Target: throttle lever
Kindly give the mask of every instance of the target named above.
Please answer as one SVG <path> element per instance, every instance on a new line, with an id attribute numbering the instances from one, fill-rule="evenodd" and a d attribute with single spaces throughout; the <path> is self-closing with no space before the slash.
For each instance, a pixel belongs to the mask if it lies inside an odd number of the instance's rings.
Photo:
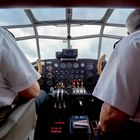
<path id="1" fill-rule="evenodd" d="M 63 108 L 66 108 L 64 97 L 64 89 L 61 89 L 61 101 Z"/>

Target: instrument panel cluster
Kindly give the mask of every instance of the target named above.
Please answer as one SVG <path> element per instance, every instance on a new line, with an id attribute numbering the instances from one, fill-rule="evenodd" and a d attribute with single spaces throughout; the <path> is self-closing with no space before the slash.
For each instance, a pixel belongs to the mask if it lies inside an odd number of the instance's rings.
<path id="1" fill-rule="evenodd" d="M 76 83 L 80 83 L 82 80 L 83 85 L 82 85 L 88 92 L 92 92 L 92 91 L 94 88 L 98 79 L 97 68 L 97 60 L 89 59 L 84 59 L 70 60 L 66 60 L 62 61 L 62 60 L 55 58 L 57 59 L 50 59 L 44 60 L 43 70 L 42 77 L 43 82 L 45 87 L 45 89 L 50 90 L 50 88 L 55 87 L 60 83 L 63 83 L 65 89 L 69 88 L 73 88 L 74 84 L 73 82 L 74 80 L 76 85 Z"/>

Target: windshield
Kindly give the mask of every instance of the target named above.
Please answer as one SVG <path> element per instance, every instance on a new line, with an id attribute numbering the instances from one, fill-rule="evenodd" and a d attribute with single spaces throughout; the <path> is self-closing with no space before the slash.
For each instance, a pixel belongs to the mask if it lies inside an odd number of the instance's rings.
<path id="1" fill-rule="evenodd" d="M 38 58 L 42 60 L 42 59 L 46 59 L 55 58 L 55 52 L 63 49 L 70 48 L 68 49 L 74 48 L 78 49 L 78 58 L 87 58 L 98 59 L 101 55 L 106 54 L 107 61 L 113 49 L 113 44 L 120 39 L 126 36 L 127 31 L 125 27 L 125 21 L 128 15 L 133 9 L 118 9 L 96 8 L 52 8 L 44 7 L 42 8 L 30 8 L 32 9 L 24 8 L 14 8 L 0 9 L 0 26 L 6 28 L 13 33 L 20 48 L 29 60 L 31 62 L 35 62 Z"/>

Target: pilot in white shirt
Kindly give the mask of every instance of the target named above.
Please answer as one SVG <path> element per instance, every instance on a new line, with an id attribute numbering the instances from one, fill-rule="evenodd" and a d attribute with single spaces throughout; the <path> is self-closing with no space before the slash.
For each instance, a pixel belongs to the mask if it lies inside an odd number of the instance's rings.
<path id="1" fill-rule="evenodd" d="M 40 77 L 40 75 L 34 68 L 27 59 L 18 47 L 16 43 L 15 38 L 8 32 L 5 29 L 1 28 L 0 29 L 0 107 L 12 104 L 12 103 L 15 98 L 17 93 L 19 93 L 24 97 L 29 99 L 35 97 L 37 97 L 40 93 L 40 89 L 37 81 Z M 30 90 L 33 89 L 33 91 Z M 25 93 L 26 91 L 26 95 Z"/>
<path id="2" fill-rule="evenodd" d="M 101 131 L 105 133 L 111 133 L 118 132 L 122 127 L 125 123 L 126 121 L 131 120 L 132 122 L 136 122 L 138 125 L 140 122 L 140 10 L 138 9 L 139 10 L 134 10 L 128 17 L 126 21 L 126 26 L 129 33 L 129 35 L 121 40 L 116 46 L 100 77 L 94 90 L 92 94 L 94 96 L 100 99 L 104 102 L 101 108 L 100 116 L 99 121 L 100 122 L 98 126 Z"/>

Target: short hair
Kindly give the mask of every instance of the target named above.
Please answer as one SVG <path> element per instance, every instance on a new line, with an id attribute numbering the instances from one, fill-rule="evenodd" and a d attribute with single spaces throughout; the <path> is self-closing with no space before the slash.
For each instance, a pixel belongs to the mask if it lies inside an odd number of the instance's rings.
<path id="1" fill-rule="evenodd" d="M 140 9 L 135 9 L 137 10 L 132 11 L 127 18 L 126 22 L 126 26 L 129 33 L 135 32 L 136 31 L 140 29 Z"/>

